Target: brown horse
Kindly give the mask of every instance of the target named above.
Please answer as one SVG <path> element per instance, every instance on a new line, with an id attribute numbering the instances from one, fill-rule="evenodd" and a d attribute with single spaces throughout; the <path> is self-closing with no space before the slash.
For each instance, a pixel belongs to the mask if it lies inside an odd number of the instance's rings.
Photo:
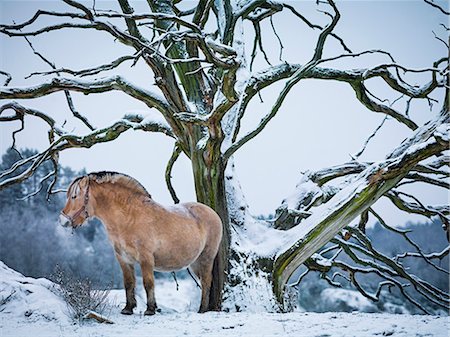
<path id="1" fill-rule="evenodd" d="M 208 206 L 194 202 L 168 206 L 164 206 L 154 201 L 142 185 L 131 177 L 115 172 L 96 172 L 75 179 L 68 188 L 66 204 L 60 215 L 60 223 L 64 226 L 80 227 L 88 218 L 96 217 L 102 221 L 105 226 L 123 272 L 124 285 L 126 293 L 126 304 L 121 313 L 131 315 L 136 305 L 134 264 L 140 263 L 144 286 L 147 296 L 147 309 L 144 315 L 153 315 L 157 307 L 154 292 L 154 270 L 167 272 L 188 268 L 200 279 L 202 290 L 201 304 L 199 312 L 205 312 L 208 307 L 213 265 L 222 237 L 222 223 L 218 215 Z"/>

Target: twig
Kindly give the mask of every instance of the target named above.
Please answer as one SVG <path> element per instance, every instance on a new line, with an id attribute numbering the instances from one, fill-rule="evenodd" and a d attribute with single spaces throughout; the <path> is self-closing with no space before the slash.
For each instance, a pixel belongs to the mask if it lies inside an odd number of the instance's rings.
<path id="1" fill-rule="evenodd" d="M 70 110 L 72 112 L 73 116 L 80 120 L 80 121 L 92 131 L 95 129 L 91 124 L 86 117 L 80 114 L 76 109 L 74 105 L 72 97 L 69 90 L 64 90 L 65 97 Z M 53 69 L 55 70 L 56 68 L 55 63 L 51 62 L 45 57 L 40 53 L 36 51 L 33 45 L 26 35 L 24 37 L 30 47 L 33 51 L 35 55 L 36 55 Z M 61 75 L 57 72 L 57 77 Z M 65 0 L 70 2 L 72 4 L 71 0 Z"/>
<path id="2" fill-rule="evenodd" d="M 352 156 L 352 157 L 357 158 L 359 158 L 366 149 L 371 139 L 375 137 L 378 132 L 382 127 L 387 119 L 388 119 L 388 115 L 386 115 L 383 119 L 381 123 L 379 125 L 366 140 L 364 144 L 362 149 L 357 153 Z"/>
<path id="3" fill-rule="evenodd" d="M 433 2 L 433 0 L 424 0 L 426 3 L 440 10 L 443 14 L 450 15 L 450 12 L 449 12 L 445 10 L 440 6 Z"/>
<path id="4" fill-rule="evenodd" d="M 5 81 L 3 85 L 4 86 L 6 87 L 11 82 L 12 78 L 11 74 L 7 73 L 9 72 L 1 71 L 0 69 L 0 74 L 5 76 L 6 77 Z"/>
<path id="5" fill-rule="evenodd" d="M 273 21 L 273 16 L 270 16 L 270 23 L 273 31 L 279 43 L 280 49 L 279 56 L 279 60 L 282 61 L 282 56 L 284 47 L 282 41 L 275 28 Z"/>

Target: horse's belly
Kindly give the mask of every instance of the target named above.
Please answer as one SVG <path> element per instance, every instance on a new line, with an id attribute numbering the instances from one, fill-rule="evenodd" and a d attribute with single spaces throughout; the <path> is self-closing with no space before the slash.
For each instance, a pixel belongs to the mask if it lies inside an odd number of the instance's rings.
<path id="1" fill-rule="evenodd" d="M 182 249 L 175 249 L 170 251 L 162 252 L 164 251 L 155 252 L 154 256 L 155 266 L 154 268 L 156 271 L 167 272 L 179 270 L 187 267 L 198 258 L 201 253 L 202 249 L 200 247 L 187 249 L 184 247 L 178 247 Z"/>

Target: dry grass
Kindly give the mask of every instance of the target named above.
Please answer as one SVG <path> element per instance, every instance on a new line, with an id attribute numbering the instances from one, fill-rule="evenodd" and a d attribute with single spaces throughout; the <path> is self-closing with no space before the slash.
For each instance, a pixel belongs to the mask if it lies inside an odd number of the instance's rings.
<path id="1" fill-rule="evenodd" d="M 88 314 L 91 312 L 95 312 L 99 314 L 104 314 L 110 306 L 108 300 L 108 296 L 110 289 L 102 290 L 104 289 L 96 289 L 88 278 L 83 278 L 85 279 L 75 277 L 62 270 L 59 266 L 57 266 L 53 275 L 54 282 L 58 284 L 56 291 L 60 294 L 67 304 L 71 315 L 75 319 L 81 320 Z"/>

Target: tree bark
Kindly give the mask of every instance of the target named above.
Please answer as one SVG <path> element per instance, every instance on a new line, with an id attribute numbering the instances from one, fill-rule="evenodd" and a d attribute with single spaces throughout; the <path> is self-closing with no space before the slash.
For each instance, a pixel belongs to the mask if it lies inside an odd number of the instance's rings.
<path id="1" fill-rule="evenodd" d="M 213 272 L 213 279 L 210 294 L 210 298 L 208 310 L 217 311 L 221 310 L 222 301 L 224 286 L 227 280 L 229 265 L 229 253 L 230 241 L 229 218 L 225 189 L 225 165 L 219 158 L 214 161 L 209 163 L 205 162 L 205 157 L 208 151 L 200 151 L 196 150 L 193 154 L 191 158 L 195 185 L 197 200 L 213 208 L 219 215 L 222 221 L 223 231 L 223 238 L 217 255 L 214 263 Z"/>

